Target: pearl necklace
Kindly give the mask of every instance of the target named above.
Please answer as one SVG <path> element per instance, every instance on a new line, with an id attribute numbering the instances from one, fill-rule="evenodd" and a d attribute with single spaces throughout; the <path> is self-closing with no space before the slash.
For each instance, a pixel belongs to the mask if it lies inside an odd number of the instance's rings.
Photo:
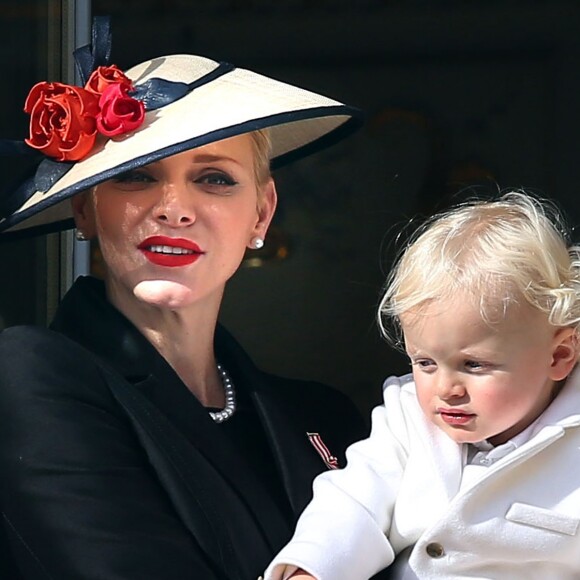
<path id="1" fill-rule="evenodd" d="M 233 415 L 236 409 L 236 399 L 234 386 L 229 375 L 225 369 L 218 363 L 217 365 L 217 369 L 220 375 L 224 389 L 225 395 L 225 407 L 220 411 L 209 411 L 211 418 L 217 423 L 222 423 Z"/>

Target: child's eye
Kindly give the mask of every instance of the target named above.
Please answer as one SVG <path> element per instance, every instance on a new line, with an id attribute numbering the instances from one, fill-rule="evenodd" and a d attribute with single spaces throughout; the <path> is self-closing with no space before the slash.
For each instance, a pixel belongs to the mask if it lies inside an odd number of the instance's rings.
<path id="1" fill-rule="evenodd" d="M 436 363 L 431 359 L 419 359 L 411 361 L 411 365 L 423 371 L 428 371 L 436 369 Z"/>
<path id="2" fill-rule="evenodd" d="M 490 367 L 489 363 L 481 362 L 483 361 L 471 360 L 466 360 L 464 363 L 465 368 L 469 371 L 481 371 L 486 369 Z"/>

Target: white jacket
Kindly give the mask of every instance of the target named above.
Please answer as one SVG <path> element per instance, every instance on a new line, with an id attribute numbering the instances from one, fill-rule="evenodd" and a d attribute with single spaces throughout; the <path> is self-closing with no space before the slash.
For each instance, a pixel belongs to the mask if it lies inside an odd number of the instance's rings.
<path id="1" fill-rule="evenodd" d="M 406 549 L 410 551 L 408 565 L 400 579 L 443 579 L 561 580 L 580 579 L 580 371 L 575 371 L 559 395 L 537 421 L 531 439 L 490 466 L 484 475 L 471 486 L 459 491 L 466 447 L 456 443 L 426 419 L 419 406 L 411 376 L 387 379 L 384 390 L 384 404 L 373 411 L 371 437 L 351 446 L 347 452 L 348 463 L 344 469 L 321 474 L 314 482 L 314 498 L 301 516 L 293 539 L 278 555 L 266 571 L 265 580 L 282 579 L 290 569 L 281 564 L 302 567 L 320 580 L 366 580 L 392 563 L 397 554 Z"/>

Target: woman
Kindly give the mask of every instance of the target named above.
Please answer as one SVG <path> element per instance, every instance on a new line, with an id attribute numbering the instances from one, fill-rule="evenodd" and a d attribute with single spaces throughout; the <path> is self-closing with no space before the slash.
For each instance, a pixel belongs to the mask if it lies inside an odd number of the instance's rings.
<path id="1" fill-rule="evenodd" d="M 106 22 L 98 21 L 94 32 L 95 48 L 77 52 L 84 88 L 41 82 L 32 89 L 24 109 L 31 114 L 31 131 L 25 147 L 44 156 L 34 175 L 2 202 L 0 228 L 4 237 L 66 228 L 72 215 L 81 239 L 98 239 L 106 268 L 104 283 L 92 277 L 78 279 L 63 300 L 50 330 L 32 327 L 7 328 L 0 336 L 0 453 L 2 528 L 1 578 L 80 579 L 254 579 L 289 537 L 296 517 L 311 497 L 311 481 L 318 473 L 341 464 L 346 445 L 365 434 L 360 418 L 345 396 L 322 385 L 274 377 L 258 370 L 217 319 L 225 284 L 238 267 L 247 248 L 261 248 L 276 206 L 276 190 L 268 168 L 318 149 L 355 127 L 354 110 L 328 99 L 247 71 L 191 55 L 168 56 L 143 63 L 125 73 L 104 64 L 108 37 Z"/>

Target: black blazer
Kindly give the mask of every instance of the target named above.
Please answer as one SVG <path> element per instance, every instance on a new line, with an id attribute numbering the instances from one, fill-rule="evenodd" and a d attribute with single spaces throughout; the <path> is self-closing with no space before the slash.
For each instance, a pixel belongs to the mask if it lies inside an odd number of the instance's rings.
<path id="1" fill-rule="evenodd" d="M 265 432 L 290 510 L 286 511 L 272 497 L 257 475 L 237 455 L 231 443 L 156 350 L 105 298 L 101 283 L 89 278 L 78 280 L 63 301 L 52 330 L 19 326 L 0 333 L 0 504 L 3 525 L 0 530 L 0 578 L 5 579 L 193 580 L 255 580 L 278 549 L 290 538 L 296 517 L 310 499 L 312 479 L 327 467 L 305 434 L 316 431 L 342 465 L 346 446 L 367 434 L 361 418 L 345 395 L 317 383 L 283 379 L 259 371 L 224 328 L 217 328 L 216 351 L 238 388 L 245 388 Z"/>

